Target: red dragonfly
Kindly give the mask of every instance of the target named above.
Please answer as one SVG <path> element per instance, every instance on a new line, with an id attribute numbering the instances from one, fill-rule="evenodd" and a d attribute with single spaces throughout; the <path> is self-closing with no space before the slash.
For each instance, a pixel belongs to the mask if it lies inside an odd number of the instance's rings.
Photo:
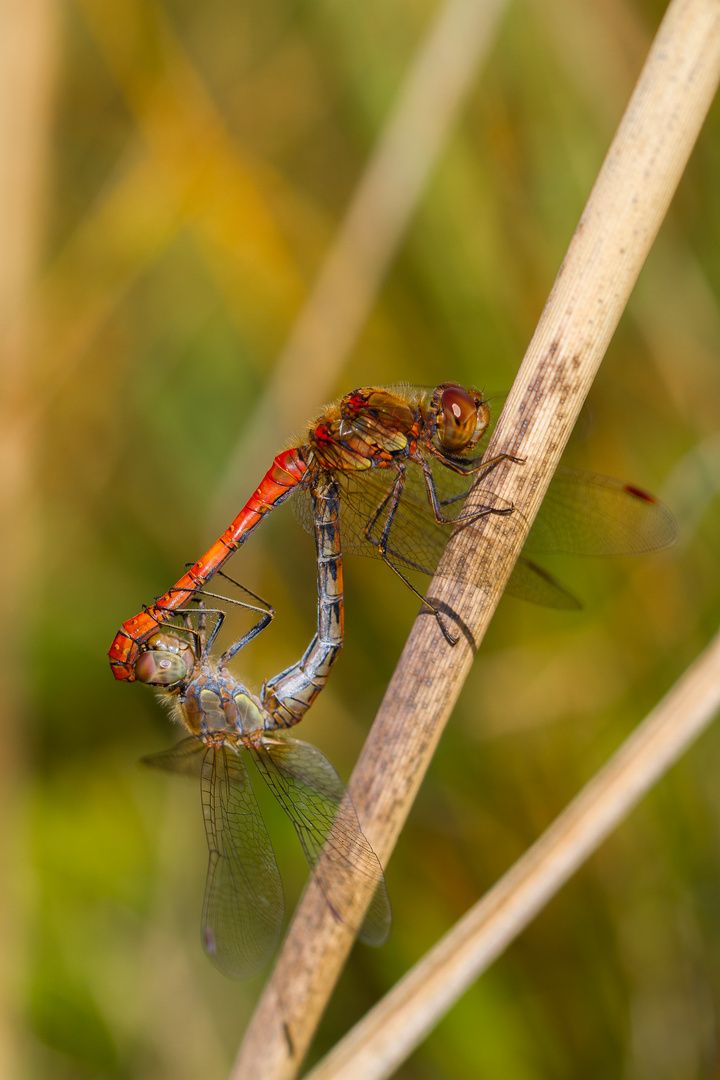
<path id="1" fill-rule="evenodd" d="M 504 454 L 488 460 L 472 456 L 490 429 L 490 406 L 478 391 L 446 382 L 432 390 L 401 387 L 357 389 L 325 409 L 309 426 L 303 441 L 277 455 L 262 482 L 227 530 L 162 598 L 123 624 L 108 653 L 115 678 L 132 680 L 139 647 L 210 579 L 272 509 L 296 492 L 296 514 L 307 529 L 311 525 L 319 485 L 328 477 L 334 478 L 340 492 L 339 516 L 344 550 L 381 558 L 419 595 L 402 570 L 433 573 L 454 526 L 469 523 L 486 514 L 507 514 L 513 511 L 489 494 L 485 505 L 472 515 L 462 513 L 471 482 L 489 473 L 501 460 L 518 460 Z M 669 510 L 650 494 L 637 487 L 606 477 L 562 468 L 556 473 L 507 588 L 509 594 L 556 607 L 578 608 L 578 601 L 555 579 L 526 555 L 552 551 L 573 554 L 637 554 L 670 546 L 676 538 L 676 524 Z M 437 610 L 429 602 L 448 641 L 454 643 Z"/>
<path id="2" fill-rule="evenodd" d="M 337 773 L 319 749 L 288 736 L 285 729 L 299 722 L 324 686 L 342 644 L 342 574 L 336 513 L 331 500 L 321 503 L 319 528 L 324 534 L 319 582 L 318 632 L 301 660 L 266 683 L 257 698 L 228 672 L 227 663 L 272 620 L 273 612 L 267 605 L 257 623 L 216 661 L 210 653 L 225 614 L 221 611 L 205 609 L 202 593 L 197 599 L 198 608 L 179 610 L 183 623 L 155 633 L 144 646 L 135 665 L 136 680 L 163 688 L 176 716 L 192 734 L 172 749 L 143 759 L 149 766 L 200 778 L 204 822 L 210 855 L 202 920 L 202 942 L 207 953 L 224 974 L 241 979 L 252 974 L 269 958 L 278 943 L 284 915 L 283 887 L 272 848 L 242 756 L 245 750 L 292 823 L 332 914 L 358 932 L 361 939 L 377 946 L 386 940 L 392 919 L 381 866 L 358 823 L 356 812 Z M 369 879 L 376 889 L 364 920 L 354 914 L 353 897 L 358 876 Z"/>

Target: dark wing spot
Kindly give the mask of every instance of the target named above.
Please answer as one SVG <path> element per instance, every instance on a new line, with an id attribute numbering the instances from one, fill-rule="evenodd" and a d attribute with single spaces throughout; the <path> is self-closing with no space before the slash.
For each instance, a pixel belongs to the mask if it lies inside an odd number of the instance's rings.
<path id="1" fill-rule="evenodd" d="M 624 485 L 624 490 L 629 494 L 651 504 L 657 504 L 658 500 L 652 495 L 644 490 L 632 485 Z"/>

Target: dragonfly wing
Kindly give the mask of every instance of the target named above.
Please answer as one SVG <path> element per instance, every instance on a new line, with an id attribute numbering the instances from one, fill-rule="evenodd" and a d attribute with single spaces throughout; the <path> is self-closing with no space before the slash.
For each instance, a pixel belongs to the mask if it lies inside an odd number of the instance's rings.
<path id="1" fill-rule="evenodd" d="M 375 888 L 371 903 L 358 930 L 360 938 L 368 944 L 381 945 L 387 939 L 391 924 L 390 904 L 380 863 L 360 827 L 355 810 L 342 782 L 327 758 L 316 748 L 301 741 L 278 735 L 264 738 L 254 752 L 259 771 L 293 824 L 309 864 L 333 914 L 353 929 L 357 929 L 349 913 L 358 878 L 370 879 Z"/>
<path id="2" fill-rule="evenodd" d="M 438 525 L 432 514 L 423 482 L 419 490 L 417 480 L 423 481 L 421 471 L 412 464 L 407 470 L 402 498 L 397 508 L 388 537 L 387 554 L 391 561 L 405 568 L 432 575 L 451 533 L 451 527 Z M 397 475 L 394 470 L 374 470 L 365 474 L 343 474 L 341 481 L 340 528 L 343 547 L 354 553 L 378 557 L 378 547 L 387 517 L 389 496 Z"/>
<path id="3" fill-rule="evenodd" d="M 609 478 L 562 469 L 548 495 L 548 509 L 542 509 L 523 552 L 540 550 L 597 553 L 640 551 L 645 536 L 646 550 L 669 542 L 674 534 L 674 520 L 667 509 L 639 491 Z M 421 471 L 410 464 L 407 471 L 404 491 L 390 532 L 387 551 L 391 561 L 403 568 L 433 574 L 454 527 L 437 523 L 430 508 Z M 376 557 L 384 516 L 377 512 L 387 500 L 396 473 L 389 470 L 374 470 L 359 474 L 337 474 L 341 490 L 340 519 L 342 551 Z M 529 558 L 520 557 L 507 586 L 508 594 L 534 603 L 559 609 L 578 610 L 582 604 L 551 574 Z M 445 517 L 461 517 L 472 479 L 455 473 L 433 462 L 433 472 L 437 492 Z M 308 493 L 299 491 L 295 514 L 307 530 L 312 530 L 311 502 Z M 480 497 L 490 509 L 506 509 L 507 505 L 489 492 Z M 621 514 L 629 508 L 635 519 L 626 523 Z"/>
<path id="4" fill-rule="evenodd" d="M 204 822 L 209 851 L 209 860 L 202 919 L 202 940 L 206 952 L 223 973 L 234 978 L 248 978 L 265 963 L 277 946 L 284 916 L 284 898 L 281 880 L 271 843 L 251 786 L 246 767 L 240 755 L 231 746 L 208 744 L 191 736 L 171 750 L 142 759 L 150 766 L 200 778 Z"/>
<path id="5" fill-rule="evenodd" d="M 579 610 L 582 606 L 576 597 L 551 573 L 533 561 L 519 556 L 506 587 L 507 594 L 538 605 L 567 610 Z M 471 483 L 471 478 L 460 476 L 436 465 L 434 472 L 436 488 L 446 516 L 462 514 Z M 488 492 L 483 492 L 481 487 L 480 494 L 481 501 L 488 507 L 503 508 L 508 505 Z"/>
<path id="6" fill-rule="evenodd" d="M 670 547 L 677 540 L 677 524 L 670 510 L 653 496 L 641 489 L 613 478 L 560 466 L 552 480 L 523 550 L 533 554 L 553 552 L 586 555 L 618 555 L 641 554 Z"/>
<path id="7" fill-rule="evenodd" d="M 386 502 L 397 475 L 393 469 L 372 469 L 360 473 L 350 472 L 336 472 L 336 479 L 340 488 L 340 531 L 343 552 L 379 558 L 378 545 L 385 517 L 382 513 L 378 514 Z M 420 470 L 412 466 L 408 469 L 405 491 L 393 523 L 387 551 L 391 560 L 405 568 L 431 575 L 450 536 L 451 528 L 438 525 L 434 520 L 423 485 L 419 499 L 415 491 L 414 474 Z M 305 489 L 301 489 L 292 503 L 296 517 L 306 531 L 313 533 L 312 503 L 310 493 Z"/>
<path id="8" fill-rule="evenodd" d="M 391 561 L 405 569 L 413 570 L 429 575 L 433 574 L 452 532 L 453 524 L 441 524 L 436 521 L 429 503 L 423 475 L 419 467 L 411 462 L 407 469 L 404 490 L 393 520 L 387 543 L 387 554 Z M 378 557 L 378 547 L 386 519 L 388 498 L 397 474 L 391 469 L 374 469 L 359 473 L 337 473 L 336 478 L 340 488 L 340 529 L 343 552 Z M 433 475 L 445 516 L 455 518 L 461 514 L 470 485 L 469 478 L 451 472 L 437 463 L 432 463 Z M 313 532 L 311 497 L 306 490 L 300 490 L 293 504 L 296 516 L 307 532 Z M 488 505 L 501 508 L 507 506 L 496 497 L 488 495 Z"/>
<path id="9" fill-rule="evenodd" d="M 611 477 L 561 466 L 554 475 L 523 549 L 523 554 L 619 555 L 642 554 L 671 546 L 677 540 L 677 524 L 670 510 L 654 496 L 640 488 Z M 469 479 L 457 476 L 436 465 L 434 477 L 440 500 L 446 507 L 457 506 L 453 516 L 461 512 L 470 487 Z M 498 504 L 488 492 L 485 500 L 491 507 Z"/>
<path id="10" fill-rule="evenodd" d="M 251 787 L 246 767 L 238 752 L 224 744 L 208 747 L 203 761 L 202 780 L 202 806 L 210 856 L 203 911 L 202 935 L 204 948 L 222 972 L 236 978 L 245 978 L 256 972 L 277 948 L 284 917 L 284 897 L 281 879 L 268 833 Z"/>
<path id="11" fill-rule="evenodd" d="M 532 561 L 520 556 L 516 563 L 506 586 L 506 594 L 529 602 L 553 608 L 567 610 L 579 610 L 582 606 L 579 600 L 545 569 Z"/>
<path id="12" fill-rule="evenodd" d="M 201 778 L 202 770 L 202 764 L 205 751 L 205 745 L 195 737 L 187 737 L 170 749 L 142 757 L 141 764 L 164 771 Z"/>

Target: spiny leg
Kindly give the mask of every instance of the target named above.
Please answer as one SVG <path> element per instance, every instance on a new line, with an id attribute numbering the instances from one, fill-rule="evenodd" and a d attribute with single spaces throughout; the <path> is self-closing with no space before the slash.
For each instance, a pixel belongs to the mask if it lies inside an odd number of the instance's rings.
<path id="1" fill-rule="evenodd" d="M 230 646 L 220 658 L 217 665 L 217 669 L 219 673 L 223 672 L 228 662 L 270 624 L 273 618 L 273 612 L 265 612 L 254 626 L 249 629 L 244 635 Z"/>
<path id="2" fill-rule="evenodd" d="M 473 475 L 477 473 L 488 474 L 498 465 L 505 461 L 509 461 L 516 464 L 524 464 L 525 460 L 506 453 L 502 453 L 493 458 L 485 459 L 482 456 L 474 459 L 465 460 L 444 454 L 431 444 L 428 448 L 441 464 L 449 470 L 462 475 Z"/>
<path id="3" fill-rule="evenodd" d="M 224 578 L 237 588 L 253 598 L 263 607 L 258 608 L 253 605 L 237 599 L 229 597 L 216 597 L 232 603 L 260 613 L 269 612 L 273 618 L 275 614 L 273 606 L 263 598 L 222 570 L 218 570 L 217 575 Z M 214 594 L 203 590 L 203 595 L 213 596 Z"/>
<path id="4" fill-rule="evenodd" d="M 429 501 L 438 524 L 445 525 L 467 525 L 491 514 L 500 515 L 507 515 L 513 512 L 514 506 L 499 508 L 484 506 L 469 514 L 461 514 L 455 518 L 445 518 L 441 508 L 460 498 L 466 498 L 467 492 L 453 499 L 442 502 L 438 499 L 437 491 L 434 478 L 429 465 L 423 457 L 417 457 L 423 471 Z M 496 459 L 493 463 L 493 468 L 500 460 Z"/>
<path id="5" fill-rule="evenodd" d="M 375 513 L 365 527 L 365 538 L 371 541 L 370 532 L 384 508 L 388 507 L 380 539 L 376 544 L 379 556 L 393 571 L 422 603 L 427 608 L 433 613 L 446 640 L 451 646 L 457 645 L 458 637 L 451 634 L 447 628 L 437 607 L 417 590 L 403 573 L 393 563 L 387 555 L 387 549 L 390 532 L 398 509 L 404 488 L 405 480 L 405 465 L 398 463 L 397 468 L 397 475 L 390 492 L 380 503 Z"/>
<path id="6" fill-rule="evenodd" d="M 264 606 L 260 607 L 235 598 L 215 593 L 205 589 L 199 591 L 196 598 L 197 608 L 177 609 L 177 614 L 182 614 L 187 629 L 199 644 L 200 650 L 197 655 L 203 659 L 208 656 L 226 616 L 226 612 L 220 609 L 205 608 L 204 598 L 212 598 L 241 607 L 246 610 L 257 612 L 261 617 L 257 624 L 222 656 L 218 665 L 219 670 L 239 651 L 271 622 L 275 614 L 274 608 L 265 600 L 220 569 L 217 574 Z M 194 630 L 190 622 L 190 615 L 199 613 L 198 632 Z M 207 630 L 208 616 L 215 616 L 215 621 L 208 637 Z"/>

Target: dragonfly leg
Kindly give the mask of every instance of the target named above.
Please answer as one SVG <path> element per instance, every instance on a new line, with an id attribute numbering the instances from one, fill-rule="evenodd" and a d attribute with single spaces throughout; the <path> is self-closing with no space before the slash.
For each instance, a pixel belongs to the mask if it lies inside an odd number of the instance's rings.
<path id="1" fill-rule="evenodd" d="M 369 518 L 364 527 L 364 535 L 367 540 L 376 547 L 379 545 L 379 541 L 374 538 L 373 531 L 379 519 L 391 501 L 394 497 L 396 487 L 398 483 L 397 478 L 391 489 L 380 501 L 377 505 L 373 515 Z M 400 491 L 404 484 L 404 475 Z"/>
<path id="2" fill-rule="evenodd" d="M 215 572 L 234 586 L 254 599 L 262 607 L 257 607 L 237 598 L 214 593 L 208 590 L 203 586 L 199 586 L 196 595 L 200 597 L 210 597 L 263 614 L 267 612 L 274 618 L 275 612 L 273 606 L 267 601 L 221 569 Z M 175 586 L 165 595 L 170 595 L 179 588 Z M 186 571 L 192 568 L 192 564 L 186 562 Z M 172 607 L 164 609 L 170 611 Z M 208 609 L 209 614 L 212 609 Z"/>
<path id="3" fill-rule="evenodd" d="M 390 533 L 405 485 L 405 465 L 398 463 L 397 468 L 397 475 L 390 492 L 380 503 L 372 517 L 365 526 L 364 532 L 366 539 L 376 545 L 379 556 L 393 571 L 419 600 L 433 613 L 446 640 L 451 646 L 457 645 L 458 637 L 451 634 L 445 624 L 441 614 L 434 604 L 421 594 L 408 579 L 390 559 L 387 554 L 387 550 Z M 385 508 L 388 508 L 379 541 L 375 541 L 371 534 L 374 527 Z"/>
<path id="4" fill-rule="evenodd" d="M 192 646 L 196 659 L 201 656 L 204 646 L 204 623 L 197 629 L 193 626 L 191 616 L 194 612 L 190 609 L 179 609 L 178 613 L 182 618 L 184 628 L 191 640 Z"/>
<path id="5" fill-rule="evenodd" d="M 197 637 L 200 648 L 199 656 L 204 655 L 212 645 L 217 632 L 224 619 L 224 615 L 220 616 L 212 633 L 209 642 L 207 632 L 208 612 L 202 599 L 198 599 L 198 633 Z M 189 621 L 189 615 L 184 615 L 184 621 L 187 625 Z"/>
<path id="6" fill-rule="evenodd" d="M 273 613 L 269 612 L 265 612 L 254 626 L 249 629 L 240 639 L 233 643 L 230 647 L 220 658 L 217 665 L 217 669 L 219 673 L 223 673 L 227 663 L 251 641 L 269 625 L 273 617 Z"/>
<path id="7" fill-rule="evenodd" d="M 451 471 L 464 475 L 473 475 L 478 473 L 483 476 L 487 475 L 498 465 L 505 461 L 509 461 L 516 464 L 523 464 L 525 460 L 506 453 L 500 454 L 493 458 L 487 459 L 481 457 L 468 460 L 457 458 L 444 454 L 430 444 L 429 449 L 440 462 Z"/>
<path id="8" fill-rule="evenodd" d="M 258 613 L 261 617 L 258 623 L 242 638 L 231 647 L 221 660 L 219 666 L 231 658 L 271 622 L 275 615 L 274 609 L 269 603 L 220 569 L 217 574 L 264 606 L 259 607 L 234 598 L 215 593 L 205 589 L 199 590 L 196 598 L 197 608 L 177 608 L 172 613 L 182 615 L 186 630 L 193 636 L 198 647 L 197 656 L 206 655 L 210 652 L 227 613 L 221 609 L 205 608 L 204 598 L 218 599 Z M 208 616 L 215 616 L 215 621 L 209 636 L 207 634 Z M 199 614 L 197 631 L 193 628 L 190 616 Z M 167 595 L 173 594 L 172 588 Z"/>
<path id="9" fill-rule="evenodd" d="M 198 629 L 199 629 L 199 639 L 201 647 L 201 651 L 199 655 L 207 655 L 211 649 L 225 618 L 225 612 L 218 609 L 207 609 L 201 599 L 198 605 L 200 613 Z M 209 635 L 207 631 L 208 616 L 214 616 L 215 620 Z"/>
<path id="10" fill-rule="evenodd" d="M 179 615 L 182 616 L 185 628 L 192 637 L 198 649 L 197 653 L 198 657 L 210 649 L 225 618 L 225 612 L 219 609 L 205 608 L 203 601 L 199 599 L 195 608 L 185 607 L 173 608 L 171 612 L 172 617 Z M 214 616 L 216 620 L 208 640 L 206 632 L 208 616 Z M 199 614 L 197 631 L 192 625 L 191 616 Z M 202 595 L 224 600 L 228 598 L 209 593 L 203 593 Z"/>
<path id="11" fill-rule="evenodd" d="M 273 606 L 267 601 L 244 585 L 233 578 L 223 570 L 217 571 L 218 576 L 224 578 L 237 588 L 251 597 L 262 607 L 257 608 L 253 605 L 244 602 L 230 597 L 216 597 L 240 606 L 263 613 L 265 612 L 270 613 L 274 618 L 275 612 Z M 214 594 L 207 592 L 203 589 L 203 595 L 213 596 Z"/>
<path id="12" fill-rule="evenodd" d="M 442 512 L 442 507 L 456 500 L 449 500 L 442 504 L 438 498 L 434 477 L 427 461 L 420 456 L 418 460 L 422 468 L 425 480 L 428 497 L 437 524 L 448 525 L 469 524 L 490 514 L 503 515 L 511 514 L 515 510 L 513 506 L 501 508 L 483 506 L 474 512 L 466 515 L 462 514 L 454 518 L 446 518 Z M 493 466 L 497 464 L 499 459 L 494 459 Z"/>
<path id="13" fill-rule="evenodd" d="M 172 625 L 171 629 L 180 632 L 185 632 L 191 639 L 193 651 L 198 659 L 208 653 L 225 617 L 225 612 L 219 609 L 207 609 L 200 600 L 198 607 L 176 609 L 172 615 L 182 617 L 183 625 L 182 629 Z M 207 631 L 208 616 L 214 616 L 215 622 L 208 638 Z M 193 623 L 194 617 L 197 622 L 197 628 Z"/>
<path id="14" fill-rule="evenodd" d="M 339 491 L 336 483 L 329 473 L 322 473 L 312 490 L 314 528 L 317 556 L 318 614 L 317 632 L 300 661 L 278 674 L 264 685 L 261 694 L 262 702 L 272 718 L 274 727 L 289 727 L 300 721 L 323 688 L 342 646 L 344 628 L 343 579 L 339 519 Z"/>

